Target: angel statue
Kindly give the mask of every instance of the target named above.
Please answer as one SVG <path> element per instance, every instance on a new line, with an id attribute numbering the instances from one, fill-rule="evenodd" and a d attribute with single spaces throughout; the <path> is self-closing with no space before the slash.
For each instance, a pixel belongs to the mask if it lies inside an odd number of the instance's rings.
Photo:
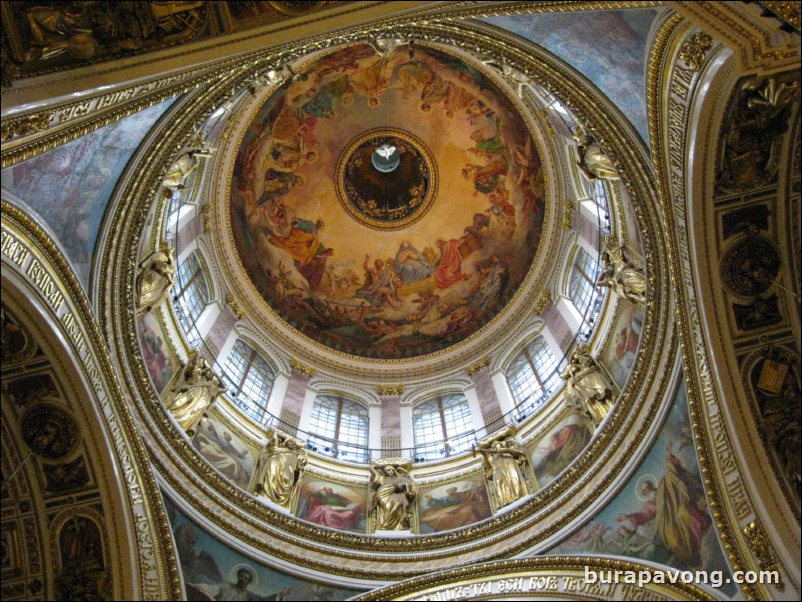
<path id="1" fill-rule="evenodd" d="M 261 454 L 256 472 L 258 476 L 255 490 L 257 494 L 263 494 L 274 502 L 290 510 L 297 500 L 300 480 L 307 463 L 307 456 L 303 443 L 292 437 L 280 437 L 276 429 L 271 429 L 268 433 L 268 441 Z"/>
<path id="2" fill-rule="evenodd" d="M 370 479 L 369 488 L 373 492 L 370 502 L 370 512 L 375 512 L 374 518 L 375 530 L 409 530 L 412 526 L 412 515 L 414 503 L 417 493 L 417 487 L 404 465 L 409 463 L 384 461 L 380 463 L 369 465 Z"/>
<path id="3" fill-rule="evenodd" d="M 166 401 L 167 408 L 181 427 L 192 437 L 195 433 L 196 428 L 202 423 L 206 416 L 205 412 L 208 410 L 219 394 L 225 391 L 225 387 L 215 374 L 207 360 L 199 356 L 197 350 L 192 350 L 186 363 L 179 374 L 176 381 L 170 389 Z"/>
<path id="4" fill-rule="evenodd" d="M 162 182 L 163 187 L 170 192 L 169 197 L 174 190 L 182 190 L 184 187 L 183 182 L 188 176 L 197 170 L 200 164 L 199 157 L 208 157 L 212 155 L 213 149 L 206 147 L 203 134 L 200 130 L 190 144 L 191 148 L 187 151 L 180 154 L 170 167 L 167 172 Z"/>
<path id="5" fill-rule="evenodd" d="M 504 507 L 522 498 L 528 494 L 526 479 L 526 454 L 522 451 L 509 431 L 505 430 L 500 434 L 481 442 L 478 447 L 473 450 L 474 455 L 478 453 L 482 454 L 486 478 L 491 492 L 495 500 L 497 509 Z"/>
<path id="6" fill-rule="evenodd" d="M 619 175 L 610 157 L 604 152 L 600 146 L 581 125 L 577 123 L 574 129 L 574 138 L 577 144 L 574 148 L 577 165 L 584 176 L 591 181 L 598 179 L 612 181 L 619 180 Z"/>
<path id="7" fill-rule="evenodd" d="M 159 249 L 151 253 L 139 264 L 136 277 L 137 315 L 139 317 L 148 312 L 168 298 L 171 290 L 176 281 L 175 275 L 176 269 L 175 249 L 171 247 L 165 242 L 161 242 Z"/>
<path id="8" fill-rule="evenodd" d="M 621 298 L 629 301 L 637 307 L 642 307 L 645 303 L 646 279 L 645 274 L 626 258 L 623 246 L 619 245 L 618 239 L 612 235 L 607 241 L 602 256 L 603 271 L 597 281 L 597 286 L 604 286 L 610 288 Z"/>
<path id="9" fill-rule="evenodd" d="M 561 377 L 566 381 L 565 398 L 569 404 L 579 409 L 591 428 L 596 429 L 609 412 L 613 404 L 613 391 L 595 360 L 591 357 L 588 347 L 583 345 L 575 351 Z"/>

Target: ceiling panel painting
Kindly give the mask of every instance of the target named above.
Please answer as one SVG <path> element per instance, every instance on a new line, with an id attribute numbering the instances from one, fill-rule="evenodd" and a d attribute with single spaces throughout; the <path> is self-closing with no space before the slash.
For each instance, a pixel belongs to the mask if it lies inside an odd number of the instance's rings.
<path id="1" fill-rule="evenodd" d="M 395 359 L 418 356 L 449 347 L 476 332 L 503 309 L 529 273 L 540 240 L 545 203 L 542 165 L 525 123 L 511 101 L 483 73 L 461 59 L 430 49 L 402 47 L 380 56 L 367 44 L 340 49 L 318 60 L 276 92 L 263 105 L 243 136 L 235 166 L 230 198 L 232 232 L 243 266 L 259 294 L 280 317 L 306 336 L 333 349 L 364 357 Z"/>

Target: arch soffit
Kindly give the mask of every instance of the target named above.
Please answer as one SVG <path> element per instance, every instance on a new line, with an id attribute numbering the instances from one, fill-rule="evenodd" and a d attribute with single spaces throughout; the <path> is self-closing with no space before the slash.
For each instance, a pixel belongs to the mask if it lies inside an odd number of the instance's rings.
<path id="1" fill-rule="evenodd" d="M 739 418 L 733 423 L 729 413 L 735 408 L 742 414 L 743 393 L 732 391 L 734 379 L 723 378 L 729 370 L 711 370 L 714 357 L 728 358 L 729 351 L 719 349 L 721 332 L 709 329 L 719 319 L 708 314 L 716 305 L 709 274 L 718 272 L 718 266 L 710 267 L 704 237 L 709 235 L 712 185 L 719 129 L 730 93 L 741 74 L 737 64 L 758 47 L 745 48 L 727 39 L 728 49 L 723 48 L 716 35 L 722 31 L 718 18 L 696 16 L 692 19 L 699 27 L 675 15 L 664 26 L 650 60 L 647 95 L 651 136 L 662 153 L 656 160 L 661 210 L 666 217 L 672 277 L 678 285 L 678 338 L 686 359 L 685 368 L 692 427 L 697 443 L 697 453 L 702 473 L 712 476 L 704 482 L 710 507 L 722 509 L 714 518 L 732 570 L 759 570 L 748 550 L 761 556 L 761 568 L 769 560 L 776 569 L 775 554 L 778 550 L 790 576 L 799 575 L 799 557 L 789 555 L 799 547 L 799 524 L 788 523 L 772 494 L 777 485 L 757 485 L 768 477 L 764 463 L 760 469 L 746 468 L 757 456 L 745 459 L 741 445 L 734 445 L 733 441 L 749 441 L 750 420 Z M 709 32 L 714 40 L 698 71 L 693 69 L 679 57 L 681 48 L 698 31 Z M 772 596 L 768 588 L 761 585 L 742 585 L 745 596 Z M 663 79 L 651 76 L 660 69 L 667 70 Z M 755 547 L 760 540 L 768 545 L 763 553 Z M 672 131 L 684 133 L 677 139 L 671 138 Z M 798 38 L 796 51 L 787 56 L 799 57 Z M 799 592 L 799 584 L 792 579 L 793 588 Z M 772 547 L 770 539 L 782 544 Z M 770 59 L 769 51 L 760 60 Z M 769 72 L 782 70 L 775 66 Z M 764 526 L 761 516 L 770 524 Z M 686 8 L 693 3 L 680 3 Z"/>
<path id="2" fill-rule="evenodd" d="M 97 327 L 90 313 L 88 302 L 65 258 L 46 234 L 18 210 L 3 200 L 3 227 L 4 250 L 11 237 L 29 251 L 21 262 L 11 262 L 8 255 L 3 254 L 3 300 L 30 331 L 48 359 L 86 441 L 87 460 L 95 474 L 105 513 L 103 535 L 106 540 L 108 566 L 114 571 L 113 583 L 123 597 L 140 597 L 147 591 L 158 592 L 167 599 L 180 599 L 180 592 L 165 581 L 167 575 L 175 576 L 175 566 L 170 570 L 171 536 L 162 521 L 164 511 L 139 437 L 117 386 L 117 381 Z M 147 541 L 140 534 L 143 526 L 148 527 Z M 127 475 L 124 480 L 115 475 Z"/>

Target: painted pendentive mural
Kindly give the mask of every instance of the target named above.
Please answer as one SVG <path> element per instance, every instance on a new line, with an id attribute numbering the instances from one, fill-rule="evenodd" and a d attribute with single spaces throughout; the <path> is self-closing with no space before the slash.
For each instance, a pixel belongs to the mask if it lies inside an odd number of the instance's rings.
<path id="1" fill-rule="evenodd" d="M 690 422 L 686 389 L 681 381 L 661 431 L 649 452 L 618 494 L 595 518 L 557 546 L 549 550 L 548 554 L 613 554 L 653 562 L 683 570 L 723 571 L 723 575 L 729 575 L 729 569 L 713 525 L 712 512 L 705 498 Z M 735 594 L 735 585 L 724 586 L 722 591 L 728 595 Z"/>
<path id="2" fill-rule="evenodd" d="M 244 135 L 234 169 L 230 205 L 232 233 L 244 268 L 260 295 L 286 322 L 314 340 L 339 351 L 372 358 L 405 358 L 433 352 L 457 343 L 480 329 L 507 304 L 530 270 L 540 239 L 545 206 L 542 166 L 526 126 L 509 99 L 477 69 L 463 61 L 431 49 L 403 46 L 381 57 L 368 45 L 340 49 L 317 61 L 270 96 Z M 350 142 L 376 129 L 373 154 Z M 432 204 L 426 199 L 436 191 Z"/>
<path id="3" fill-rule="evenodd" d="M 136 149 L 154 124 L 172 103 L 171 99 L 99 129 L 75 140 L 2 171 L 2 188 L 27 203 L 53 231 L 84 286 L 88 287 L 90 263 L 105 210 L 117 182 Z"/>
<path id="4" fill-rule="evenodd" d="M 300 489 L 297 516 L 302 519 L 316 524 L 334 529 L 362 533 L 366 533 L 366 522 L 367 500 L 366 490 L 349 487 L 326 481 L 321 481 L 310 477 L 304 481 Z"/>
<path id="5" fill-rule="evenodd" d="M 579 455 L 591 439 L 592 435 L 584 419 L 577 414 L 572 413 L 562 420 L 542 437 L 535 445 L 531 457 L 531 463 L 540 488 L 544 487 L 566 469 Z"/>
<path id="6" fill-rule="evenodd" d="M 418 498 L 418 508 L 419 526 L 421 534 L 432 533 L 460 528 L 480 521 L 491 516 L 492 512 L 484 479 L 480 478 L 474 478 L 447 484 L 422 493 Z"/>
<path id="7" fill-rule="evenodd" d="M 628 118 L 645 142 L 649 144 L 646 102 L 645 72 L 648 49 L 648 33 L 658 13 L 654 8 L 604 11 L 583 11 L 487 17 L 482 20 L 514 33 L 541 46 L 565 61 L 593 82 L 622 112 Z"/>
<path id="8" fill-rule="evenodd" d="M 175 540 L 188 601 L 241 600 L 343 600 L 362 593 L 356 590 L 336 587 L 299 578 L 264 566 L 233 550 L 198 526 L 165 497 L 165 505 Z"/>
<path id="9" fill-rule="evenodd" d="M 220 422 L 210 417 L 199 426 L 192 442 L 196 450 L 215 468 L 222 474 L 243 489 L 247 489 L 255 468 L 255 461 L 254 456 L 242 439 Z"/>

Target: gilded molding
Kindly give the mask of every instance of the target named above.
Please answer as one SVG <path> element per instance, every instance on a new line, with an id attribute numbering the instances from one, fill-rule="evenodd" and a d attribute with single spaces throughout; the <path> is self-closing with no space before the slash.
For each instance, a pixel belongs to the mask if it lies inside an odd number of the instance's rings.
<path id="1" fill-rule="evenodd" d="M 7 201 L 2 200 L 3 228 L 18 237 L 30 240 L 30 246 L 40 262 L 43 270 L 52 269 L 64 294 L 60 299 L 49 293 L 44 299 L 55 315 L 66 300 L 66 312 L 60 319 L 66 326 L 71 320 L 80 338 L 73 338 L 72 343 L 77 345 L 79 340 L 90 348 L 83 359 L 91 385 L 98 394 L 106 393 L 105 405 L 112 407 L 107 415 L 107 426 L 114 437 L 120 437 L 114 453 L 127 456 L 119 461 L 126 475 L 130 519 L 136 525 L 140 584 L 143 595 L 178 600 L 182 598 L 177 566 L 169 561 L 172 554 L 172 536 L 170 530 L 158 521 L 159 493 L 148 458 L 148 454 L 117 378 L 103 337 L 93 314 L 91 306 L 76 276 L 54 242 L 41 227 L 21 210 Z M 98 369 L 98 374 L 91 374 L 95 361 Z M 129 294 L 133 295 L 133 286 L 129 283 Z M 146 576 L 155 571 L 156 575 Z"/>
<path id="2" fill-rule="evenodd" d="M 679 580 L 671 585 L 652 583 L 653 579 L 642 587 L 635 584 L 615 583 L 595 583 L 585 580 L 588 570 L 605 577 L 619 570 L 633 575 L 646 573 L 653 577 L 660 570 L 640 563 L 593 556 L 555 556 L 508 560 L 465 567 L 439 572 L 381 588 L 353 598 L 360 601 L 403 600 L 534 599 L 542 597 L 554 599 L 637 600 L 716 600 L 706 590 Z"/>
<path id="3" fill-rule="evenodd" d="M 715 383 L 698 300 L 698 290 L 691 267 L 693 263 L 690 244 L 691 218 L 687 208 L 685 161 L 690 114 L 688 104 L 695 95 L 699 82 L 698 73 L 675 64 L 679 49 L 692 27 L 678 15 L 673 15 L 658 33 L 647 68 L 647 100 L 650 134 L 654 148 L 664 149 L 656 168 L 657 187 L 666 229 L 671 278 L 677 299 L 676 310 L 678 333 L 686 375 L 686 387 L 697 454 L 707 497 L 722 543 L 733 571 L 748 570 L 755 565 L 744 555 L 739 522 L 755 514 L 722 413 L 723 402 L 719 399 Z M 747 600 L 762 599 L 770 595 L 764 585 L 740 584 L 743 594 Z M 717 102 L 726 84 L 722 83 L 720 88 L 709 93 Z M 710 3 L 680 3 L 686 6 L 707 7 Z M 727 81 L 736 68 L 732 66 L 722 81 Z M 667 72 L 665 64 L 673 65 L 673 70 Z M 704 166 L 708 160 L 704 158 L 699 162 Z"/>
<path id="4" fill-rule="evenodd" d="M 705 57 L 708 52 L 712 47 L 712 38 L 707 34 L 703 32 L 697 32 L 690 37 L 688 41 L 684 43 L 680 49 L 678 57 L 693 71 L 700 71 Z"/>
<path id="5" fill-rule="evenodd" d="M 5 142 L 15 137 L 19 137 L 46 130 L 49 126 L 55 115 L 53 112 L 44 112 L 35 114 L 28 115 L 15 119 L 5 119 L 0 127 L 0 139 Z"/>
<path id="6" fill-rule="evenodd" d="M 749 21 L 739 9 L 737 3 L 693 0 L 689 1 L 674 2 L 672 8 L 683 16 L 698 22 L 703 29 L 713 35 L 716 40 L 723 40 L 733 51 L 742 71 L 774 71 L 793 68 L 798 63 L 800 52 L 798 43 L 792 43 L 781 46 L 774 46 L 778 38 L 775 24 L 763 26 Z M 789 34 L 780 34 L 787 39 L 792 39 Z"/>
<path id="7" fill-rule="evenodd" d="M 220 78 L 219 74 L 210 74 L 197 70 L 185 74 L 102 96 L 52 108 L 39 113 L 32 113 L 16 118 L 3 119 L 3 123 L 9 132 L 18 130 L 25 123 L 32 120 L 41 123 L 51 114 L 56 116 L 49 119 L 49 128 L 3 144 L 3 149 L 0 155 L 0 167 L 5 168 L 43 153 L 147 108 L 199 87 L 211 85 L 215 80 Z"/>
<path id="8" fill-rule="evenodd" d="M 782 574 L 779 570 L 772 547 L 759 518 L 755 519 L 743 527 L 743 532 L 751 552 L 758 560 L 759 566 L 762 571 L 775 571 L 779 576 L 779 580 L 776 586 L 779 591 L 785 591 L 785 585 L 782 579 Z"/>
<path id="9" fill-rule="evenodd" d="M 775 13 L 782 19 L 791 25 L 798 31 L 802 26 L 802 9 L 800 3 L 796 1 L 778 0 L 762 0 L 758 3 L 764 7 Z"/>

